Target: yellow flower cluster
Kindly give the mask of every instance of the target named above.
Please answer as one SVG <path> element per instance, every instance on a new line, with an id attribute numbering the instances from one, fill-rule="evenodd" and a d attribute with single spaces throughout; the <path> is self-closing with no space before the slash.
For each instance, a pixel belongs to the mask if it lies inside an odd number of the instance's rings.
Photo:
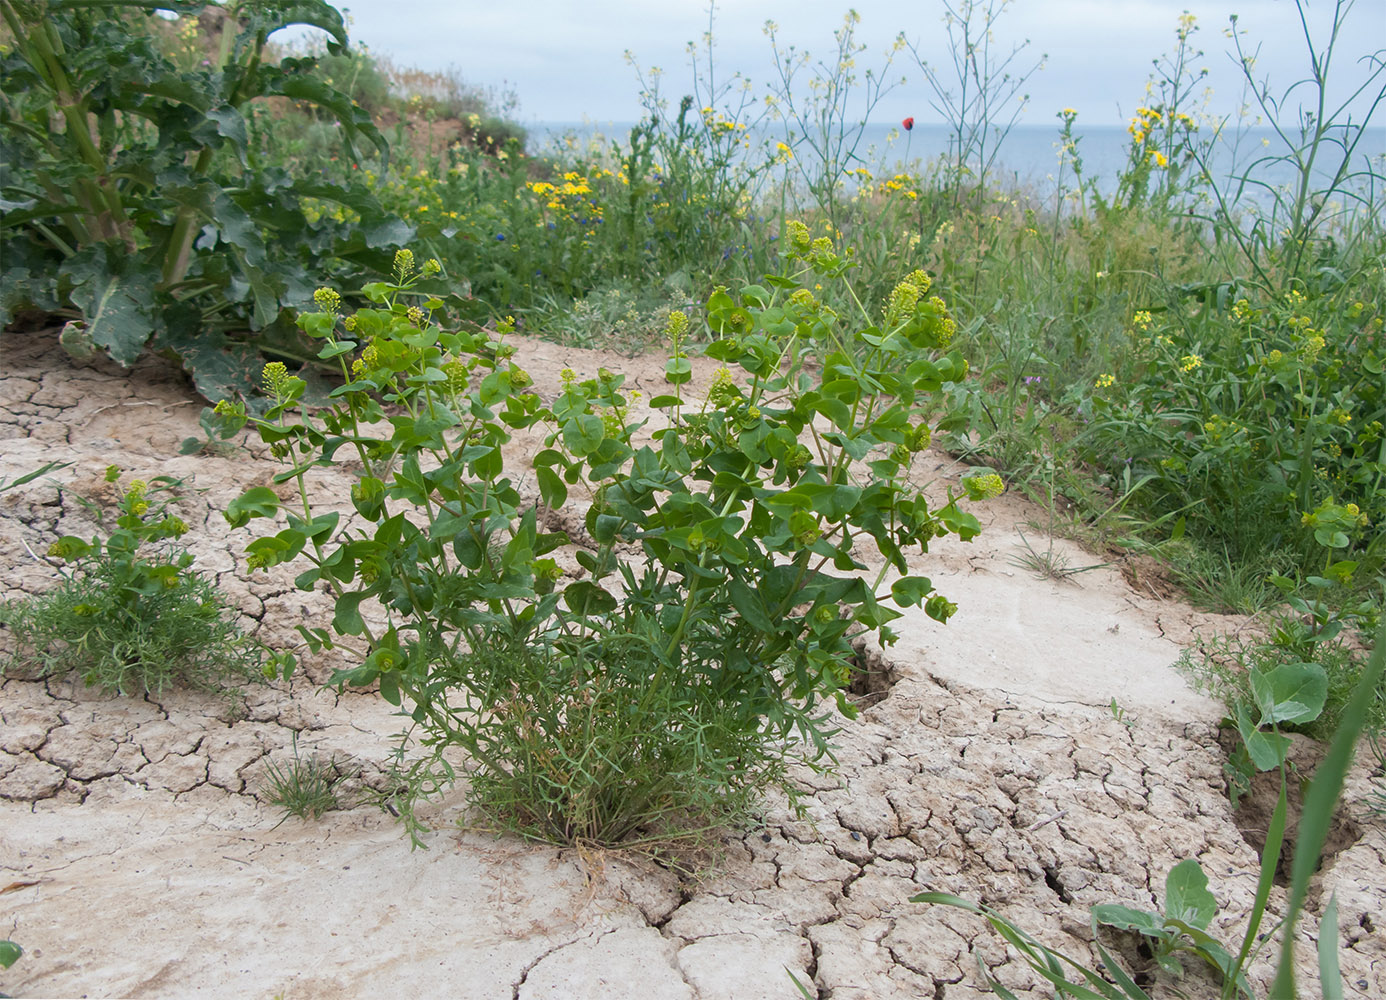
<path id="1" fill-rule="evenodd" d="M 898 173 L 883 182 L 878 187 L 878 193 L 886 194 L 899 192 L 905 197 L 911 200 L 917 200 L 919 196 L 916 178 L 908 174 Z"/>
<path id="2" fill-rule="evenodd" d="M 1220 414 L 1216 414 L 1203 424 L 1203 430 L 1213 444 L 1218 444 L 1239 434 L 1246 430 L 1245 426 L 1235 420 L 1225 417 Z"/>
<path id="3" fill-rule="evenodd" d="M 565 172 L 557 183 L 542 181 L 531 182 L 526 186 L 535 196 L 544 200 L 544 207 L 548 210 L 561 214 L 569 221 L 583 227 L 587 236 L 595 235 L 595 227 L 603 217 L 603 208 L 594 196 L 593 184 L 603 179 L 617 176 L 612 171 L 598 167 L 590 177 L 574 171 Z M 623 173 L 621 179 L 623 183 L 630 183 Z"/>
<path id="4" fill-rule="evenodd" d="M 288 376 L 287 367 L 281 362 L 269 362 L 262 368 L 262 386 L 266 395 L 274 397 L 280 393 Z"/>
<path id="5" fill-rule="evenodd" d="M 682 356 L 681 349 L 685 339 L 689 325 L 688 315 L 679 309 L 670 312 L 666 325 L 666 335 L 671 344 L 676 356 Z"/>
<path id="6" fill-rule="evenodd" d="M 1105 373 L 1098 376 L 1095 382 L 1095 388 L 1102 389 L 1110 388 L 1115 382 L 1115 377 L 1109 373 Z"/>
<path id="7" fill-rule="evenodd" d="M 970 500 L 977 501 L 985 500 L 999 496 L 1005 491 L 1004 481 L 995 472 L 982 475 L 963 478 L 962 483 Z"/>
<path id="8" fill-rule="evenodd" d="M 747 124 L 740 122 L 734 122 L 719 113 L 712 107 L 708 106 L 701 109 L 701 113 L 706 127 L 715 134 L 728 134 L 747 130 Z"/>
<path id="9" fill-rule="evenodd" d="M 341 301 L 340 296 L 334 289 L 327 287 L 320 287 L 314 293 L 313 298 L 320 311 L 325 313 L 336 314 L 339 310 Z"/>
<path id="10" fill-rule="evenodd" d="M 714 407 L 724 407 L 736 401 L 739 395 L 729 369 L 724 366 L 719 366 L 714 375 L 713 381 L 708 391 L 707 402 Z"/>
<path id="11" fill-rule="evenodd" d="M 1325 345 L 1325 340 L 1323 336 L 1316 334 L 1312 334 L 1300 345 L 1299 352 L 1301 359 L 1307 364 L 1311 365 L 1316 362 Z"/>
<path id="12" fill-rule="evenodd" d="M 462 220 L 464 216 L 450 209 L 444 197 L 445 189 L 442 182 L 426 170 L 421 169 L 400 178 L 391 178 L 380 184 L 373 171 L 365 171 L 365 179 L 373 188 L 381 199 L 403 218 L 411 220 L 431 219 L 446 220 Z M 460 164 L 448 171 L 453 177 L 466 176 L 467 164 Z"/>
<path id="13" fill-rule="evenodd" d="M 883 310 L 887 327 L 893 327 L 910 318 L 920 299 L 931 288 L 931 279 L 923 270 L 915 270 L 893 289 Z M 942 302 L 935 297 L 930 303 L 942 308 Z"/>
<path id="14" fill-rule="evenodd" d="M 125 498 L 129 511 L 137 516 L 141 516 L 148 511 L 149 503 L 144 499 L 148 488 L 147 482 L 137 479 L 130 482 Z"/>
<path id="15" fill-rule="evenodd" d="M 1134 143 L 1138 145 L 1144 144 L 1150 131 L 1163 121 L 1163 113 L 1157 108 L 1137 107 L 1135 116 L 1130 120 L 1128 131 L 1132 136 Z"/>

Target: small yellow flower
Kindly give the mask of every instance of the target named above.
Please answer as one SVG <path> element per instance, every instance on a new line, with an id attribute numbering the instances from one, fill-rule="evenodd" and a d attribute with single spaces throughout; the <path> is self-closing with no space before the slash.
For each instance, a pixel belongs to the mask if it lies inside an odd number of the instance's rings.
<path id="1" fill-rule="evenodd" d="M 1203 359 L 1199 354 L 1190 354 L 1181 358 L 1179 365 L 1181 370 L 1185 373 L 1189 373 L 1201 367 Z"/>
<path id="2" fill-rule="evenodd" d="M 1116 382 L 1113 374 L 1105 373 L 1097 377 L 1095 384 L 1096 388 L 1101 389 L 1105 389 L 1110 387 Z"/>

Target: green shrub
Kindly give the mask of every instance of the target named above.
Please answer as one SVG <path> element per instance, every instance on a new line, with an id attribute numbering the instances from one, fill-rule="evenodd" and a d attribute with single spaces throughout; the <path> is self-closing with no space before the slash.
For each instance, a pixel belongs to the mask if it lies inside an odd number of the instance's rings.
<path id="1" fill-rule="evenodd" d="M 340 13 L 320 0 L 292 3 L 169 3 L 180 17 L 219 28 L 203 44 L 210 58 L 190 59 L 184 43 L 169 43 L 165 23 L 141 0 L 96 3 L 5 0 L 0 9 L 11 42 L 0 56 L 0 196 L 7 206 L 0 224 L 0 327 L 23 309 L 65 314 L 64 346 L 79 357 L 102 351 L 128 366 L 149 346 L 178 355 L 208 398 L 249 390 L 259 366 L 245 332 L 292 355 L 296 333 L 286 312 L 304 305 L 310 289 L 327 276 L 387 265 L 391 248 L 414 232 L 387 214 L 359 178 L 325 176 L 320 170 L 287 172 L 255 142 L 253 119 L 257 108 L 295 106 L 320 110 L 334 121 L 344 161 L 362 143 L 386 156 L 387 144 L 366 113 L 323 79 L 312 56 L 267 59 L 267 36 L 295 23 L 325 30 L 329 56 L 345 52 L 346 32 Z"/>
<path id="2" fill-rule="evenodd" d="M 1386 343 L 1379 314 L 1381 289 L 1365 283 L 1318 296 L 1295 291 L 1268 299 L 1238 298 L 1222 310 L 1213 299 L 1188 311 L 1138 312 L 1131 325 L 1133 343 L 1126 370 L 1100 378 L 1094 393 L 1094 422 L 1081 438 L 1081 455 L 1142 482 L 1136 506 L 1151 518 L 1179 519 L 1196 545 L 1213 552 L 1225 551 L 1233 567 L 1248 562 L 1268 568 L 1288 561 L 1293 570 L 1354 589 L 1371 588 L 1386 558 L 1379 526 L 1386 517 L 1386 379 Z"/>
<path id="3" fill-rule="evenodd" d="M 121 496 L 115 531 L 87 542 L 75 536 L 63 536 L 49 551 L 73 567 L 56 588 L 42 595 L 0 605 L 0 619 L 14 635 L 19 649 L 8 666 L 35 665 L 41 677 L 76 671 L 88 685 L 119 694 L 159 694 L 175 684 L 216 692 L 258 676 L 263 660 L 260 648 L 240 632 L 232 611 L 210 581 L 191 570 L 192 555 L 166 543 L 188 531 L 181 519 L 167 512 L 168 499 L 154 499 L 179 484 L 162 476 L 151 485 L 133 480 Z M 162 550 L 154 559 L 140 553 L 147 545 Z M 119 474 L 112 466 L 106 478 L 113 483 Z"/>
<path id="4" fill-rule="evenodd" d="M 312 648 L 341 645 L 357 662 L 334 675 L 336 684 L 379 684 L 383 697 L 408 709 L 431 756 L 414 769 L 415 787 L 434 785 L 451 746 L 468 753 L 475 799 L 528 835 L 566 842 L 666 838 L 738 815 L 768 785 L 782 785 L 789 760 L 817 763 L 830 753 L 825 700 L 846 711 L 853 638 L 872 631 L 888 642 L 895 606 L 917 606 L 942 623 L 957 609 L 908 566 L 904 551 L 950 533 L 970 539 L 980 528 L 954 497 L 935 510 L 908 480 L 912 457 L 927 446 L 940 388 L 964 377 L 965 363 L 947 348 L 955 327 L 921 271 L 907 277 L 881 308 L 848 319 L 827 308 L 808 285 L 845 283 L 852 256 L 791 226 L 792 272 L 708 299 L 708 324 L 717 337 L 705 353 L 742 371 L 721 370 L 706 397 L 690 397 L 687 316 L 669 316 L 668 390 L 649 401 L 662 416 L 645 445 L 621 375 L 604 369 L 587 381 L 568 373 L 542 396 L 502 339 L 435 326 L 436 299 L 412 305 L 413 254 L 400 252 L 394 279 L 364 288 L 373 305 L 342 318 L 337 292 L 319 290 L 320 311 L 300 320 L 344 376 L 330 410 L 317 416 L 299 404 L 305 385 L 276 364 L 266 367 L 266 390 L 273 404 L 260 419 L 224 402 L 222 415 L 251 422 L 277 455 L 297 463 L 279 478 L 298 483 L 302 502 L 286 507 L 268 487 L 250 490 L 226 509 L 233 527 L 283 511 L 289 527 L 247 546 L 252 568 L 306 558 L 298 586 L 329 585 L 337 600 L 332 629 L 301 629 Z M 557 510 L 576 492 L 588 502 L 581 540 L 544 528 L 537 503 L 523 500 L 500 452 L 512 429 L 540 426 L 548 434 L 530 469 L 545 508 Z M 345 447 L 363 464 L 351 501 L 363 523 L 346 533 L 336 512 L 316 513 L 303 474 Z M 866 576 L 856 546 L 872 543 L 900 577 L 886 588 L 886 570 Z M 984 475 L 964 481 L 974 500 L 1000 492 L 1000 477 Z M 575 579 L 550 554 L 562 550 L 582 569 Z"/>

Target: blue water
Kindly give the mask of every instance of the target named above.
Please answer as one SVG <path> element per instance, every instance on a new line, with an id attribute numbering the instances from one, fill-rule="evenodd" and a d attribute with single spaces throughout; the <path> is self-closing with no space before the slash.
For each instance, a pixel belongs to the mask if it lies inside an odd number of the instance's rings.
<path id="1" fill-rule="evenodd" d="M 1061 167 L 1058 126 L 1016 125 L 1004 138 L 989 174 L 999 182 L 1042 198 L 1052 197 L 1060 183 L 1070 191 L 1074 185 L 1071 162 Z M 897 125 L 866 124 L 856 145 L 859 163 L 880 178 L 900 171 L 928 175 L 949 152 L 951 135 L 946 126 L 918 124 L 907 134 Z M 1264 127 L 1224 133 L 1214 146 L 1211 161 L 1213 176 L 1225 190 L 1230 177 L 1250 173 L 1251 179 L 1277 188 L 1296 179 L 1293 164 L 1266 158 L 1288 152 L 1274 130 Z M 1105 195 L 1115 190 L 1118 178 L 1127 165 L 1130 137 L 1125 125 L 1087 126 L 1075 131 L 1084 179 L 1093 181 Z M 613 141 L 625 146 L 633 122 L 543 123 L 530 127 L 529 149 L 534 153 L 565 146 L 564 136 L 574 136 L 579 151 L 595 138 L 609 150 Z M 1386 178 L 1386 127 L 1373 126 L 1362 136 L 1351 163 L 1354 170 L 1371 169 Z M 1325 186 L 1341 159 L 1341 151 L 1331 144 L 1322 148 L 1314 170 L 1315 185 Z M 784 135 L 769 131 L 752 138 L 753 148 L 763 139 L 772 145 Z M 1263 186 L 1250 185 L 1248 195 L 1263 202 L 1270 197 Z M 801 164 L 813 153 L 802 145 L 795 153 Z M 1379 182 L 1375 190 L 1363 193 L 1378 203 L 1383 193 Z"/>

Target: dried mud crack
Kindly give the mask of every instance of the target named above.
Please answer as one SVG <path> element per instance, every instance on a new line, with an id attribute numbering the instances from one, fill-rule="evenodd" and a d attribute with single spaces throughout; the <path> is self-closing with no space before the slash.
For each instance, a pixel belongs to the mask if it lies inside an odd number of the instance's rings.
<path id="1" fill-rule="evenodd" d="M 455 827 L 468 818 L 459 789 L 428 807 L 428 850 L 414 852 L 391 816 L 360 801 L 371 787 L 382 788 L 398 718 L 376 695 L 323 692 L 332 654 L 309 655 L 292 685 L 252 687 L 241 701 L 170 690 L 153 699 L 102 697 L 72 678 L 37 679 L 13 672 L 0 683 L 0 877 L 0 920 L 27 955 L 0 978 L 0 990 L 17 994 L 342 996 L 375 993 L 530 998 L 650 995 L 698 1000 L 800 996 L 789 975 L 831 1000 L 979 997 L 978 961 L 1018 996 L 1050 993 L 976 916 L 908 901 L 923 890 L 948 892 L 991 905 L 1050 946 L 1091 963 L 1089 907 L 1104 901 L 1156 909 L 1167 871 L 1183 858 L 1199 858 L 1220 904 L 1212 933 L 1236 941 L 1255 894 L 1258 859 L 1226 798 L 1215 708 L 1200 703 L 1165 666 L 1195 634 L 1228 624 L 1132 591 L 1115 570 L 1063 588 L 1012 571 L 1008 548 L 1031 515 L 1018 501 L 1003 499 L 973 546 L 940 547 L 926 570 L 963 608 L 947 629 L 907 618 L 896 648 L 860 650 L 867 675 L 859 720 L 840 719 L 836 774 L 796 773 L 804 815 L 778 800 L 767 802 L 760 829 L 729 837 L 718 867 L 696 880 L 621 854 L 590 859 Z M 100 501 L 104 466 L 185 479 L 178 503 L 198 560 L 259 639 L 276 648 L 297 645 L 295 626 L 331 615 L 325 595 L 296 592 L 289 567 L 252 577 L 220 510 L 245 487 L 268 481 L 270 469 L 238 455 L 177 456 L 179 441 L 197 432 L 197 407 L 181 374 L 152 358 L 131 371 L 74 365 L 45 337 L 3 340 L 7 373 L 0 381 L 0 475 L 13 477 L 49 461 L 70 461 L 61 492 L 41 481 L 0 496 L 0 600 L 41 592 L 57 573 L 39 554 L 60 534 L 89 535 L 95 528 L 76 495 Z M 1353 833 L 1319 873 L 1299 943 L 1309 959 L 1324 903 L 1336 891 L 1348 996 L 1386 996 L 1386 832 L 1362 807 L 1365 769 L 1350 777 L 1343 814 Z M 345 808 L 314 824 L 283 818 L 263 797 L 264 770 L 290 753 L 297 746 L 349 775 Z M 546 344 L 523 344 L 521 360 L 539 381 L 567 366 L 583 374 L 605 364 L 658 385 L 662 359 L 627 360 Z M 346 492 L 349 474 L 323 473 L 325 486 Z M 1284 890 L 1274 889 L 1268 920 L 1282 913 Z M 550 512 L 552 525 L 580 524 L 569 512 Z M 1106 706 L 1114 696 L 1129 715 L 1120 722 Z M 121 928 L 118 936 L 90 934 L 93 926 Z M 1251 977 L 1265 986 L 1264 961 Z"/>

